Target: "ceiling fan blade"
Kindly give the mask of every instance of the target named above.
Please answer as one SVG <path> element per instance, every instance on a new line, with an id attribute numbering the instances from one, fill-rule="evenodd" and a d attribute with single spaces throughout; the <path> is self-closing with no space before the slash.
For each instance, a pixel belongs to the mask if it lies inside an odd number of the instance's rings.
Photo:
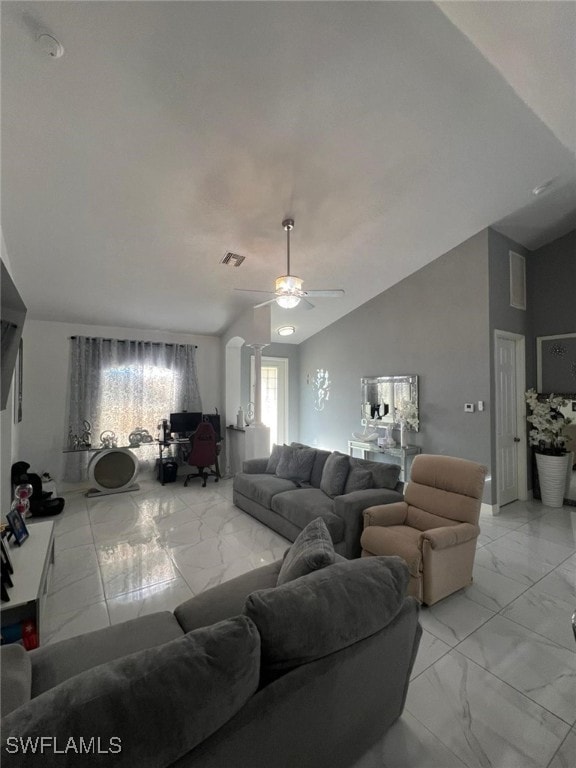
<path id="1" fill-rule="evenodd" d="M 233 290 L 242 292 L 259 293 L 264 293 L 270 295 L 275 295 L 275 291 L 267 291 L 255 289 L 242 289 L 236 288 Z"/>
<path id="2" fill-rule="evenodd" d="M 259 308 L 267 305 L 272 304 L 276 302 L 276 298 L 269 300 L 256 305 L 255 304 L 253 308 Z"/>
<path id="3" fill-rule="evenodd" d="M 341 297 L 345 295 L 345 291 L 342 289 L 330 289 L 328 290 L 308 290 L 304 292 L 304 296 L 331 298 Z"/>

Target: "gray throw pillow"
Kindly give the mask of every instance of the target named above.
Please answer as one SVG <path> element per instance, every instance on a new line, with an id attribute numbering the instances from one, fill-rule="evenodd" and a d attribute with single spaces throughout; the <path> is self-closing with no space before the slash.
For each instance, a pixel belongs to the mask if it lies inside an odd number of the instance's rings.
<path id="1" fill-rule="evenodd" d="M 392 621 L 404 603 L 409 577 L 407 563 L 400 557 L 376 556 L 338 562 L 328 568 L 318 570 L 289 583 L 273 588 L 256 591 L 247 597 L 244 611 L 255 623 L 261 635 L 263 672 L 266 679 L 274 678 L 278 673 L 336 652 L 378 632 Z"/>
<path id="2" fill-rule="evenodd" d="M 282 452 L 275 474 L 279 477 L 285 479 L 289 479 L 299 483 L 309 483 L 316 452 L 311 448 L 302 448 L 284 445 Z"/>
<path id="3" fill-rule="evenodd" d="M 349 472 L 344 490 L 344 495 L 355 491 L 368 489 L 373 487 L 372 473 L 367 469 L 352 468 Z"/>
<path id="4" fill-rule="evenodd" d="M 274 444 L 272 448 L 271 454 L 268 460 L 268 462 L 265 472 L 271 474 L 275 474 L 281 456 L 283 451 L 284 446 Z"/>
<path id="5" fill-rule="evenodd" d="M 331 498 L 335 496 L 343 494 L 350 466 L 350 456 L 334 451 L 327 459 L 324 465 L 320 485 L 320 489 Z"/>
<path id="6" fill-rule="evenodd" d="M 276 583 L 280 585 L 332 564 L 335 560 L 334 548 L 330 534 L 325 523 L 322 518 L 317 518 L 312 521 L 300 532 L 292 545 L 286 552 Z"/>
<path id="7" fill-rule="evenodd" d="M 242 708 L 258 687 L 260 670 L 260 644 L 258 632 L 251 620 L 244 616 L 238 616 L 208 627 L 199 629 L 158 647 L 141 651 L 93 668 L 71 678 L 33 699 L 2 720 L 2 768 L 61 768 L 85 764 L 131 768 L 164 768 L 172 764 L 217 730 Z M 30 752 L 10 754 L 6 749 L 8 737 L 27 739 L 48 734 L 61 749 L 67 745 L 71 736 L 79 746 L 81 736 L 87 744 L 92 737 L 101 750 L 108 750 L 108 754 L 79 756 L 72 748 L 63 754 L 45 750 L 40 757 Z"/>

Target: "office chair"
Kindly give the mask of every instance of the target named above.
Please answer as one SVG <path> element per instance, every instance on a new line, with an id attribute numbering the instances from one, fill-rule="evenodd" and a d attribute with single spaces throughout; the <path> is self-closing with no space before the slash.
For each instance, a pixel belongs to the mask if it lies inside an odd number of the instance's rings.
<path id="1" fill-rule="evenodd" d="M 202 477 L 203 481 L 202 487 L 206 487 L 207 479 L 209 475 L 215 476 L 215 482 L 218 482 L 219 476 L 219 471 L 217 453 L 217 435 L 212 425 L 208 422 L 204 421 L 198 427 L 190 439 L 191 441 L 191 449 L 188 458 L 188 464 L 197 467 L 198 472 L 187 475 L 183 487 L 187 487 L 189 480 L 193 478 Z"/>

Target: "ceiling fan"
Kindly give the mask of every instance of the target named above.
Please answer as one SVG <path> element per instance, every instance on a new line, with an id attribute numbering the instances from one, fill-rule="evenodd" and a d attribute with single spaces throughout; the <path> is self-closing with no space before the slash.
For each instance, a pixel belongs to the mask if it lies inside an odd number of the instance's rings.
<path id="1" fill-rule="evenodd" d="M 286 274 L 276 278 L 274 291 L 250 291 L 273 295 L 275 297 L 254 306 L 255 309 L 275 302 L 281 307 L 288 309 L 294 308 L 300 304 L 306 309 L 312 309 L 315 305 L 308 301 L 308 297 L 334 298 L 343 296 L 345 292 L 341 289 L 325 290 L 303 290 L 302 285 L 304 280 L 290 273 L 290 233 L 294 227 L 294 219 L 286 219 L 281 223 L 287 234 L 287 267 Z M 245 291 L 250 289 L 235 289 Z"/>

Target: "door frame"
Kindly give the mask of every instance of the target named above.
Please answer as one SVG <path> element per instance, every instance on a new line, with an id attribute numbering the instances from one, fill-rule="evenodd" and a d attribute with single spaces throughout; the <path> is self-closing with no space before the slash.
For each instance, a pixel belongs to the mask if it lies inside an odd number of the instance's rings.
<path id="1" fill-rule="evenodd" d="M 498 466 L 497 426 L 496 421 L 498 410 L 497 404 L 498 392 L 496 377 L 497 353 L 498 338 L 509 340 L 515 342 L 516 379 L 516 433 L 519 439 L 517 454 L 517 468 L 518 500 L 523 501 L 528 500 L 528 483 L 527 464 L 528 460 L 526 422 L 526 404 L 525 400 L 526 382 L 526 365 L 525 336 L 513 332 L 495 329 L 494 334 L 494 433 L 495 457 L 494 465 L 496 478 L 496 489 L 497 493 L 496 506 L 498 513 L 500 509 Z"/>

